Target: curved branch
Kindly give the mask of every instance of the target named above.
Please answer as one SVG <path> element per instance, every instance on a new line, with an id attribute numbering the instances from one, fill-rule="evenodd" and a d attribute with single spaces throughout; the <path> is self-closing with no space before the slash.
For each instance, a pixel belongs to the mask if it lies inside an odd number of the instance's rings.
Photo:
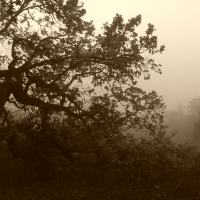
<path id="1" fill-rule="evenodd" d="M 52 110 L 63 111 L 67 114 L 71 116 L 79 119 L 83 121 L 84 121 L 84 117 L 91 117 L 89 114 L 89 113 L 83 111 L 81 114 L 77 114 L 73 112 L 67 107 L 60 105 L 58 105 L 47 103 L 37 98 L 33 97 L 30 96 L 26 94 L 26 93 L 23 89 L 22 85 L 21 85 L 16 82 L 15 83 L 11 82 L 10 83 L 10 91 L 18 102 L 22 104 L 27 105 L 38 107 L 43 109 Z"/>
<path id="2" fill-rule="evenodd" d="M 0 84 L 0 113 L 4 111 L 4 106 L 9 96 L 10 92 L 10 82 L 8 81 L 6 81 Z"/>
<path id="3" fill-rule="evenodd" d="M 3 128 L 6 122 L 9 127 L 10 125 L 10 123 L 8 117 L 8 111 L 4 108 L 6 107 L 3 107 L 3 111 L 4 117 L 1 125 Z"/>
<path id="4" fill-rule="evenodd" d="M 13 76 L 20 73 L 26 72 L 26 71 L 34 68 L 44 66 L 42 65 L 52 64 L 50 65 L 55 64 L 59 64 L 65 61 L 66 60 L 73 58 L 75 57 L 67 56 L 62 56 L 64 57 L 56 58 L 51 58 L 47 60 L 43 60 L 43 61 L 32 64 L 31 63 L 31 62 L 33 58 L 34 57 L 30 57 L 30 59 L 22 65 L 12 72 L 12 76 Z M 85 58 L 67 68 L 65 74 L 68 70 L 73 69 L 78 65 L 86 61 L 87 59 Z M 9 75 L 10 75 L 9 70 L 0 70 L 0 78 L 5 77 Z"/>

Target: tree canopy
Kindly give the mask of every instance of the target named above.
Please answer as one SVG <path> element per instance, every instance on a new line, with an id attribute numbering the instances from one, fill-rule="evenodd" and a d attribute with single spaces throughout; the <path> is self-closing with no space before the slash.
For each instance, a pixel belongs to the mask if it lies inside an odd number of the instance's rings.
<path id="1" fill-rule="evenodd" d="M 112 132 L 117 132 L 131 128 L 138 129 L 148 129 L 152 135 L 157 131 L 163 129 L 162 123 L 165 106 L 161 97 L 154 91 L 148 93 L 142 90 L 138 85 L 138 79 L 143 78 L 146 80 L 150 78 L 151 71 L 161 74 L 161 65 L 154 62 L 153 55 L 164 51 L 164 46 L 158 46 L 157 37 L 154 35 L 155 29 L 152 24 L 148 24 L 147 30 L 143 36 L 139 36 L 136 31 L 136 27 L 141 24 L 141 15 L 131 18 L 128 22 L 124 22 L 122 16 L 117 13 L 111 24 L 105 23 L 101 33 L 96 33 L 92 22 L 83 21 L 83 17 L 86 11 L 78 0 L 6 0 L 2 2 L 2 10 L 0 20 L 0 37 L 1 49 L 0 62 L 1 66 L 0 75 L 0 99 L 1 121 L 2 130 L 10 125 L 9 110 L 18 109 L 26 113 L 25 116 L 30 122 L 39 116 L 44 127 L 51 116 L 55 116 L 64 117 L 68 119 L 73 119 L 84 126 L 93 129 L 93 127 L 102 127 Z"/>

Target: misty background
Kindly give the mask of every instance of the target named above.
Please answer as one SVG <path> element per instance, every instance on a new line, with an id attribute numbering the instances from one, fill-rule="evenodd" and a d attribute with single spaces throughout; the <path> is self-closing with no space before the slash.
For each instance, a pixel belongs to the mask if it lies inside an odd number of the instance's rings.
<path id="1" fill-rule="evenodd" d="M 142 23 L 135 29 L 139 36 L 144 35 L 147 28 L 148 23 L 153 24 L 156 30 L 154 34 L 158 37 L 158 46 L 165 45 L 165 51 L 161 54 L 156 54 L 153 58 L 155 59 L 155 63 L 162 65 L 162 75 L 156 73 L 152 71 L 150 80 L 145 80 L 139 79 L 138 87 L 139 87 L 148 92 L 155 90 L 159 96 L 163 96 L 163 99 L 166 105 L 166 111 L 165 124 L 170 127 L 166 130 L 170 134 L 172 131 L 177 130 L 175 140 L 179 142 L 188 142 L 200 146 L 200 126 L 198 122 L 200 123 L 200 109 L 198 112 L 197 108 L 200 108 L 200 91 L 198 88 L 200 81 L 199 74 L 200 76 L 200 55 L 199 51 L 200 47 L 200 29 L 199 24 L 200 14 L 199 10 L 200 6 L 200 0 L 195 0 L 191 1 L 185 0 L 170 0 L 166 1 L 162 0 L 108 0 L 82 0 L 87 14 L 83 17 L 87 21 L 93 21 L 97 34 L 101 32 L 101 28 L 105 22 L 111 23 L 117 12 L 120 16 L 121 14 L 125 22 L 141 13 L 142 19 Z M 5 48 L 1 48 L 1 54 L 7 54 Z M 197 106 L 191 110 L 191 101 L 193 101 L 193 105 Z M 144 136 L 144 133 L 138 133 L 139 136 Z M 199 97 L 199 102 L 195 102 L 192 100 L 198 100 Z"/>
<path id="2" fill-rule="evenodd" d="M 101 33 L 101 28 L 105 22 L 111 23 L 113 18 L 117 13 L 121 15 L 125 21 L 140 14 L 142 15 L 142 22 L 136 29 L 140 36 L 144 34 L 149 22 L 154 25 L 156 29 L 155 35 L 158 37 L 158 45 L 165 45 L 165 53 L 154 56 L 156 63 L 162 65 L 162 75 L 158 74 L 152 72 L 151 79 L 146 81 L 142 80 L 139 81 L 139 86 L 143 89 L 149 92 L 150 91 L 155 90 L 159 96 L 163 96 L 164 101 L 167 107 L 165 122 L 169 127 L 168 129 L 168 133 L 174 130 L 178 130 L 178 133 L 175 139 L 179 142 L 188 142 L 200 146 L 200 129 L 197 124 L 199 118 L 194 108 L 192 112 L 189 102 L 200 97 L 200 90 L 198 89 L 200 84 L 200 66 L 199 68 L 200 60 L 200 29 L 199 24 L 200 14 L 199 10 L 200 6 L 200 0 L 195 0 L 191 1 L 185 0 L 170 0 L 166 1 L 162 0 L 108 0 L 82 0 L 82 1 L 87 12 L 83 19 L 89 21 L 93 20 L 97 32 Z M 196 108 L 200 106 L 197 101 Z"/>

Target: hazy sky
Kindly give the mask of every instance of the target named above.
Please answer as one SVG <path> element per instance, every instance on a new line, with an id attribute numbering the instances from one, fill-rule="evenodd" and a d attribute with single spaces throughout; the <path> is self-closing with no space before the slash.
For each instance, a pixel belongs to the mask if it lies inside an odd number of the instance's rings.
<path id="1" fill-rule="evenodd" d="M 84 19 L 89 21 L 93 20 L 97 31 L 100 31 L 103 23 L 107 22 L 111 23 L 113 18 L 117 13 L 122 15 L 125 21 L 140 14 L 142 15 L 142 22 L 138 29 L 139 33 L 144 34 L 148 23 L 150 23 L 154 25 L 156 29 L 155 35 L 158 36 L 159 45 L 166 45 L 166 51 L 155 57 L 155 62 L 163 65 L 162 70 L 163 74 L 161 75 L 153 73 L 150 81 L 142 81 L 142 88 L 148 91 L 155 90 L 158 94 L 163 96 L 165 102 L 169 110 L 174 109 L 177 105 L 181 103 L 187 106 L 187 102 L 196 97 L 200 97 L 200 0 L 120 0 L 82 0 L 87 11 L 87 13 Z"/>

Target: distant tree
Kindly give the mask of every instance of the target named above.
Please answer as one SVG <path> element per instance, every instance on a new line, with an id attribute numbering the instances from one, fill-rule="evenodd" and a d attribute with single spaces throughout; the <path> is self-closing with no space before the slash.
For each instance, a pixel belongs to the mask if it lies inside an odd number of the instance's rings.
<path id="1" fill-rule="evenodd" d="M 198 97 L 193 99 L 189 102 L 187 107 L 183 107 L 182 105 L 179 105 L 178 108 L 172 111 L 167 111 L 165 115 L 165 123 L 168 127 L 167 132 L 172 132 L 170 131 L 176 130 L 177 132 L 176 137 L 175 137 L 178 142 L 188 142 L 199 146 L 199 142 L 198 138 L 200 138 L 200 98 Z"/>
<path id="2" fill-rule="evenodd" d="M 141 22 L 141 14 L 124 23 L 121 15 L 117 14 L 111 24 L 105 23 L 101 34 L 95 34 L 92 22 L 86 22 L 82 18 L 86 12 L 82 4 L 75 0 L 60 1 L 54 0 L 26 0 L 22 1 L 4 0 L 4 12 L 3 12 L 0 19 L 0 37 L 1 49 L 5 49 L 5 53 L 1 52 L 0 61 L 1 66 L 0 75 L 0 95 L 1 131 L 8 130 L 14 121 L 10 117 L 10 111 L 15 108 L 20 113 L 25 113 L 24 117 L 35 130 L 47 130 L 51 124 L 49 121 L 63 118 L 67 124 L 68 120 L 75 126 L 83 127 L 89 135 L 93 132 L 101 134 L 102 127 L 110 135 L 117 134 L 122 131 L 130 128 L 139 129 L 148 129 L 152 135 L 163 128 L 162 123 L 165 106 L 162 99 L 154 91 L 147 93 L 136 85 L 139 78 L 149 79 L 151 70 L 161 74 L 161 65 L 154 62 L 150 55 L 163 52 L 164 46 L 158 47 L 157 37 L 153 35 L 155 30 L 153 25 L 149 23 L 145 35 L 139 37 L 135 30 Z"/>
<path id="3" fill-rule="evenodd" d="M 197 97 L 193 99 L 189 102 L 188 111 L 188 113 L 193 120 L 197 122 L 198 121 L 200 121 L 200 98 L 198 97 Z"/>
<path id="4" fill-rule="evenodd" d="M 188 118 L 190 122 L 192 128 L 192 132 L 193 136 L 195 139 L 200 138 L 200 98 L 198 97 L 193 99 L 189 102 L 188 111 Z"/>

